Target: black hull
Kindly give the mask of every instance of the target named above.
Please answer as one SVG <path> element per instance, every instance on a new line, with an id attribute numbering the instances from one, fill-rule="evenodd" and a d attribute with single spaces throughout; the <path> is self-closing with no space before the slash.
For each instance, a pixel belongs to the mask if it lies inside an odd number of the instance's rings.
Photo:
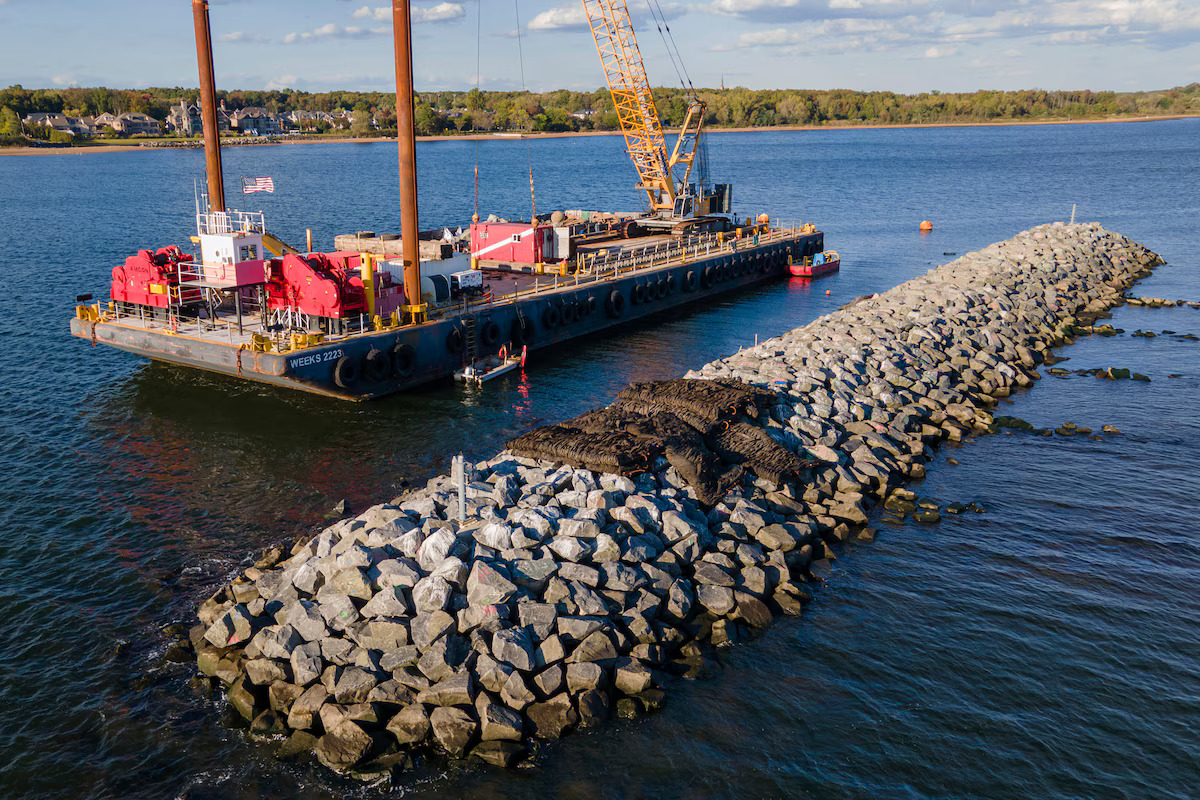
<path id="1" fill-rule="evenodd" d="M 312 347 L 282 353 L 253 351 L 243 345 L 121 322 L 71 320 L 73 335 L 157 360 L 304 391 L 358 401 L 374 399 L 451 377 L 465 362 L 464 348 L 454 349 L 455 329 L 462 336 L 469 317 L 474 319 L 477 332 L 491 331 L 492 341 L 481 335 L 475 352 L 479 358 L 497 353 L 503 345 L 511 352 L 527 345 L 530 351 L 565 343 L 575 338 L 617 328 L 654 313 L 722 296 L 743 288 L 787 276 L 789 255 L 823 251 L 823 234 L 797 234 L 756 246 L 748 245 L 735 253 L 703 257 L 577 285 L 567 285 L 512 302 L 482 307 L 467 314 L 453 314 L 424 324 L 358 335 Z M 335 381 L 335 365 L 344 358 L 363 364 L 372 349 L 390 354 L 403 345 L 407 358 L 395 360 L 389 374 L 369 379 L 360 368 L 358 380 L 345 388 Z"/>

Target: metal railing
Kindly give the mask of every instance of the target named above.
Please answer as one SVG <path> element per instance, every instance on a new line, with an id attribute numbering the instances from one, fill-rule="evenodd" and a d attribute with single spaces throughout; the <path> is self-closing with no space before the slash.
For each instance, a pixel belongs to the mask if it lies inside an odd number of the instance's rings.
<path id="1" fill-rule="evenodd" d="M 196 215 L 198 234 L 215 234 L 241 232 L 248 233 L 265 233 L 265 222 L 263 212 L 247 212 L 235 210 L 199 212 Z"/>

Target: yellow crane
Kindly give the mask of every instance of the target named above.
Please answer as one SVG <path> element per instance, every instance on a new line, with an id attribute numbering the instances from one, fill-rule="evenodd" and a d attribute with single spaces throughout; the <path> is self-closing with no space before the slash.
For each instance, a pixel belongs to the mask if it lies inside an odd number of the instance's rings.
<path id="1" fill-rule="evenodd" d="M 706 109 L 705 104 L 691 91 L 684 122 L 672 152 L 668 155 L 663 131 L 634 31 L 626 0 L 582 0 L 583 5 L 625 139 L 627 150 L 640 177 L 638 188 L 646 192 L 652 209 L 678 218 L 728 210 L 728 191 L 721 196 L 693 197 L 689 192 L 689 179 L 698 150 Z"/>

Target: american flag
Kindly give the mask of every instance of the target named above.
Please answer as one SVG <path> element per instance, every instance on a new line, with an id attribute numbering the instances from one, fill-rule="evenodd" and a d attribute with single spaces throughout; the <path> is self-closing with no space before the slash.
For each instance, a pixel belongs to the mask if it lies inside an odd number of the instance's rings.
<path id="1" fill-rule="evenodd" d="M 243 177 L 243 194 L 265 191 L 265 192 L 274 193 L 274 184 L 272 178 L 268 176 L 260 176 L 251 178 Z"/>

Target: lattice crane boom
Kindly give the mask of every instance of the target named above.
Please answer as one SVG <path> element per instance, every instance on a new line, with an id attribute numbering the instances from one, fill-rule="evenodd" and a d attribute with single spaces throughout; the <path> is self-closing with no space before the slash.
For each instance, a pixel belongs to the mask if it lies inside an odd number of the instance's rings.
<path id="1" fill-rule="evenodd" d="M 646 191 L 653 210 L 674 210 L 676 199 L 686 188 L 704 119 L 705 105 L 693 95 L 684 124 L 672 153 L 668 156 L 662 127 L 633 28 L 626 0 L 582 0 L 626 143 L 627 150 L 641 179 L 637 188 Z M 684 166 L 682 177 L 676 177 L 676 166 Z"/>

